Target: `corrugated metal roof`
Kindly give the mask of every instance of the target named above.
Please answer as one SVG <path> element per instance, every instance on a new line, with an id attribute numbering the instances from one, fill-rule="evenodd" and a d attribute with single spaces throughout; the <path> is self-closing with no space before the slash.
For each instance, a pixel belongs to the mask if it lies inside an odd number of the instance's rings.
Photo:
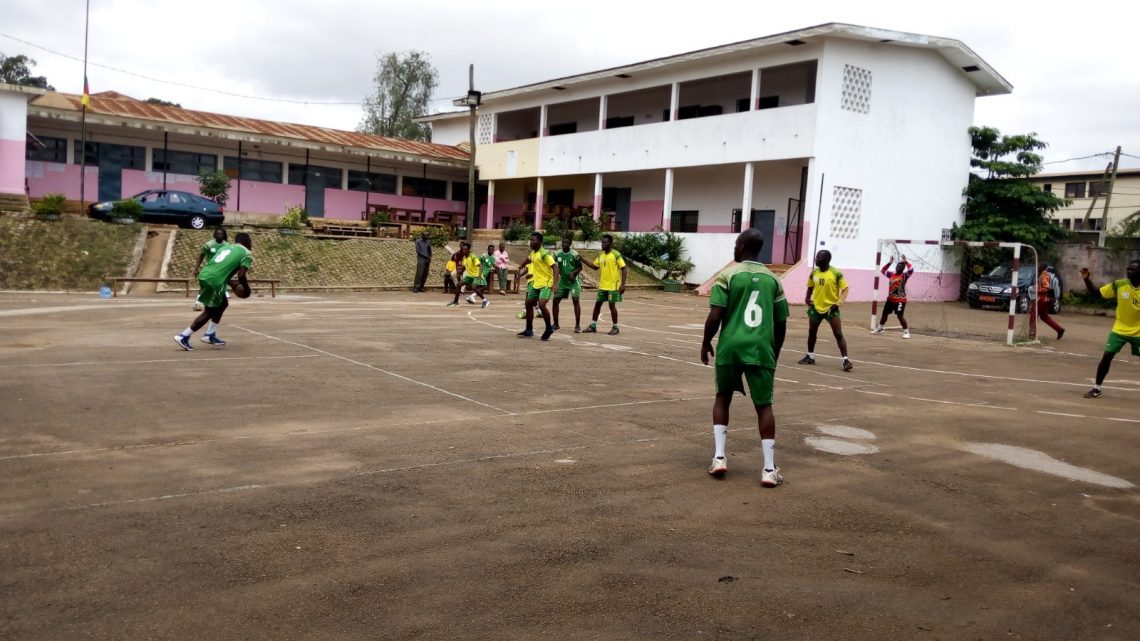
<path id="1" fill-rule="evenodd" d="M 254 134 L 397 153 L 405 153 L 446 160 L 468 161 L 468 153 L 457 147 L 291 123 L 278 122 L 191 110 L 148 103 L 111 91 L 91 94 L 88 113 L 150 121 Z M 81 95 L 50 92 L 31 101 L 31 107 L 81 112 Z"/>

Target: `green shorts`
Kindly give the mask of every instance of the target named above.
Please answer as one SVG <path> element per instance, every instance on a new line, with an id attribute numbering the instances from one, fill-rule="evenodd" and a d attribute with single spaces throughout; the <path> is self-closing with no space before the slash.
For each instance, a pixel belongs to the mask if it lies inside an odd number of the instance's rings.
<path id="1" fill-rule="evenodd" d="M 527 284 L 526 300 L 550 300 L 552 295 L 552 291 L 551 287 L 534 288 L 533 281 Z"/>
<path id="2" fill-rule="evenodd" d="M 553 297 L 557 299 L 563 299 L 569 297 L 576 299 L 581 297 L 581 284 L 576 280 L 571 282 L 565 281 L 560 281 L 557 291 Z"/>
<path id="3" fill-rule="evenodd" d="M 1130 345 L 1132 355 L 1140 357 L 1140 336 L 1126 336 L 1110 331 L 1106 344 L 1105 352 L 1115 354 L 1120 352 L 1126 344 Z"/>
<path id="4" fill-rule="evenodd" d="M 597 292 L 596 302 L 606 302 L 615 303 L 622 302 L 622 294 L 616 290 L 603 290 L 599 289 Z"/>
<path id="5" fill-rule="evenodd" d="M 487 283 L 485 278 L 481 276 L 478 277 L 464 276 L 463 281 L 465 285 L 482 286 L 486 286 Z"/>
<path id="6" fill-rule="evenodd" d="M 834 306 L 831 310 L 822 313 L 816 310 L 813 304 L 807 307 L 807 317 L 813 322 L 822 322 L 840 318 L 840 310 L 838 306 Z"/>
<path id="7" fill-rule="evenodd" d="M 737 364 L 717 364 L 715 368 L 716 384 L 716 390 L 718 394 L 725 392 L 731 393 L 735 392 L 746 393 L 741 378 L 747 381 L 748 393 L 752 398 L 753 403 L 758 406 L 771 405 L 774 401 L 774 370 L 757 365 Z"/>
<path id="8" fill-rule="evenodd" d="M 220 285 L 212 284 L 199 279 L 199 286 L 200 292 L 197 300 L 206 308 L 215 308 L 222 307 L 226 300 L 226 286 L 224 283 Z"/>

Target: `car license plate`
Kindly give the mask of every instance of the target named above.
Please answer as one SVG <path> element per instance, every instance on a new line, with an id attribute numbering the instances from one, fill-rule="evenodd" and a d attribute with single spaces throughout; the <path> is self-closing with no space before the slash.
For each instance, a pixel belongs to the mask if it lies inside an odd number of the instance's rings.
<path id="1" fill-rule="evenodd" d="M 991 296 L 981 295 L 983 296 L 979 296 L 979 299 L 984 302 L 996 302 L 996 297 L 992 296 Z"/>

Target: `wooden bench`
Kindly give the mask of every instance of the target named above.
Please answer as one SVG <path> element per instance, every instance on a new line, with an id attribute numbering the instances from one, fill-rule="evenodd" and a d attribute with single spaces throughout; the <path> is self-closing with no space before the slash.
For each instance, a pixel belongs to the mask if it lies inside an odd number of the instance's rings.
<path id="1" fill-rule="evenodd" d="M 374 236 L 375 233 L 371 226 L 365 227 L 365 226 L 346 224 L 326 224 L 320 225 L 315 225 L 313 228 L 315 233 L 319 233 L 328 235 L 347 236 Z"/>
<path id="2" fill-rule="evenodd" d="M 197 278 L 149 278 L 127 277 L 116 277 L 111 279 L 112 283 L 112 296 L 117 298 L 117 288 L 120 283 L 131 283 L 135 282 L 152 283 L 182 283 L 185 291 L 184 295 L 187 299 L 190 294 L 190 286 L 192 282 L 197 282 Z M 271 297 L 276 297 L 276 287 L 280 283 L 280 279 L 247 279 L 251 287 L 255 284 L 269 284 L 271 291 Z"/>

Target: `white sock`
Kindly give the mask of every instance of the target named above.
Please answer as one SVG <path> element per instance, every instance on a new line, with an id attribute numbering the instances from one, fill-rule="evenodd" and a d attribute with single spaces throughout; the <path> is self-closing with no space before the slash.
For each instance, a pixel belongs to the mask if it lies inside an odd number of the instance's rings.
<path id="1" fill-rule="evenodd" d="M 715 452 L 714 456 L 718 458 L 725 458 L 725 449 L 727 437 L 727 425 L 714 425 L 713 427 L 715 447 Z"/>
<path id="2" fill-rule="evenodd" d="M 843 356 L 843 361 L 849 361 L 849 357 L 847 356 Z"/>
<path id="3" fill-rule="evenodd" d="M 762 439 L 762 446 L 764 461 L 764 470 L 775 470 L 774 459 L 774 449 L 775 439 Z"/>
<path id="4" fill-rule="evenodd" d="M 208 335 L 214 335 L 218 326 L 217 323 L 210 321 L 207 326 L 206 333 Z"/>
<path id="5" fill-rule="evenodd" d="M 1094 384 L 1093 389 L 1100 391 L 1101 389 L 1101 385 L 1097 384 Z"/>
<path id="6" fill-rule="evenodd" d="M 188 337 L 192 336 L 193 332 L 193 330 L 192 329 L 188 327 L 180 333 L 180 336 L 188 338 Z"/>
<path id="7" fill-rule="evenodd" d="M 814 360 L 815 354 L 811 352 L 808 352 L 806 357 L 813 358 Z"/>

